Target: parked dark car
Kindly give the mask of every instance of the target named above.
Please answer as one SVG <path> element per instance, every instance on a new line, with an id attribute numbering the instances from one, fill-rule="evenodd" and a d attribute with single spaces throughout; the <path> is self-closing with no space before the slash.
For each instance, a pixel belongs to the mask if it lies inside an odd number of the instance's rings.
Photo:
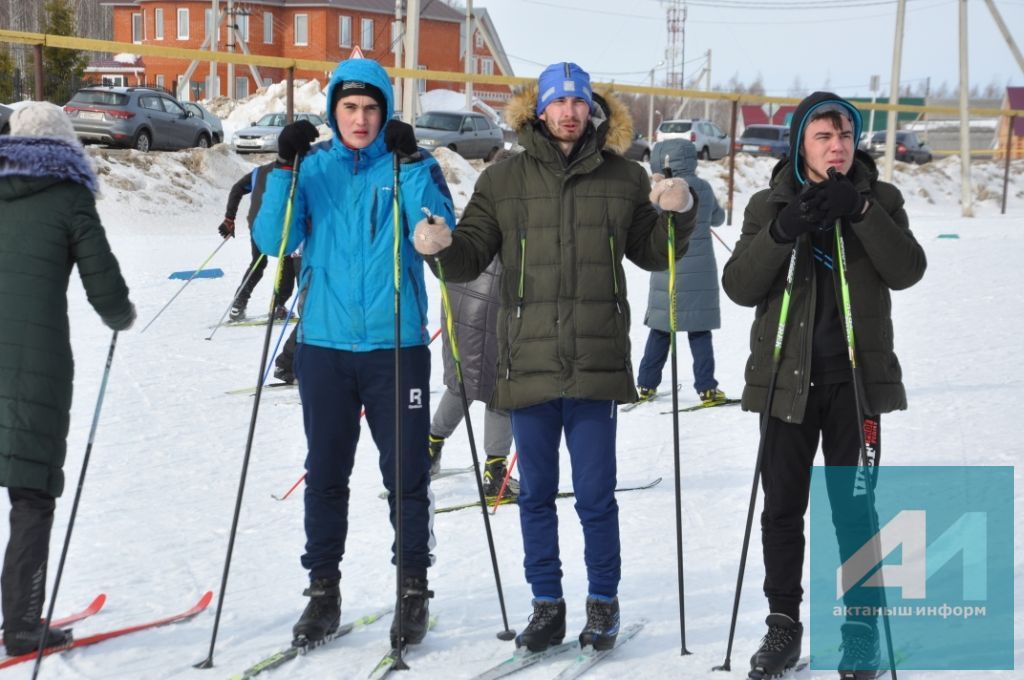
<path id="1" fill-rule="evenodd" d="M 144 152 L 154 149 L 176 150 L 193 147 L 208 148 L 213 140 L 213 131 L 205 121 L 184 108 L 182 104 L 167 92 L 147 87 L 108 87 L 94 86 L 80 89 L 64 107 L 80 140 L 84 143 L 95 143 L 132 148 Z"/>
<path id="2" fill-rule="evenodd" d="M 742 152 L 757 156 L 769 156 L 781 159 L 788 156 L 790 145 L 790 132 L 788 126 L 770 125 L 752 125 L 747 127 L 734 145 L 737 152 Z"/>
<path id="3" fill-rule="evenodd" d="M 210 126 L 213 136 L 212 143 L 217 144 L 224 141 L 224 137 L 222 121 L 200 104 L 192 102 L 181 102 L 184 107 L 193 113 L 193 115 L 203 120 Z"/>
<path id="4" fill-rule="evenodd" d="M 904 162 L 921 164 L 933 161 L 932 150 L 924 142 L 920 141 L 916 134 L 911 131 L 896 131 L 895 136 L 896 149 L 895 154 L 895 159 Z M 884 156 L 886 145 L 886 131 L 874 132 L 870 140 L 868 151 L 874 157 Z"/>
<path id="5" fill-rule="evenodd" d="M 13 112 L 12 108 L 0 104 L 0 134 L 9 134 L 10 129 L 9 120 Z"/>
<path id="6" fill-rule="evenodd" d="M 635 132 L 629 148 L 625 151 L 624 156 L 628 159 L 644 162 L 649 162 L 651 153 L 652 146 L 650 142 L 644 138 L 640 132 Z"/>
<path id="7" fill-rule="evenodd" d="M 430 150 L 440 147 L 447 147 L 467 159 L 482 158 L 488 162 L 505 146 L 502 130 L 484 115 L 471 112 L 454 112 L 432 111 L 420 115 L 415 122 L 415 133 L 418 145 Z"/>

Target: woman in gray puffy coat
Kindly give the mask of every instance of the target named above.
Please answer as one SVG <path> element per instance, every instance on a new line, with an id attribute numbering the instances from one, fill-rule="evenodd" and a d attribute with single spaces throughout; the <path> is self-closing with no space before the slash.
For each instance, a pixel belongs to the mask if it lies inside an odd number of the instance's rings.
<path id="1" fill-rule="evenodd" d="M 468 402 L 481 401 L 486 404 L 491 400 L 496 380 L 498 345 L 496 331 L 498 310 L 500 306 L 500 283 L 502 266 L 496 257 L 478 278 L 466 284 L 451 283 L 447 286 L 461 363 L 462 375 Z M 434 414 L 428 438 L 428 445 L 432 461 L 432 474 L 436 474 L 440 467 L 441 452 L 445 439 L 453 433 L 464 417 L 463 407 L 445 317 L 442 312 L 444 381 L 446 389 Z M 496 497 L 507 470 L 506 462 L 513 439 L 511 421 L 507 411 L 494 409 L 487 405 L 484 419 L 484 449 L 486 456 L 484 475 L 485 496 Z M 518 495 L 518 481 L 510 479 L 505 494 Z"/>
<path id="2" fill-rule="evenodd" d="M 724 401 L 726 397 L 714 376 L 715 364 L 711 330 L 720 328 L 719 279 L 709 227 L 722 225 L 725 216 L 708 182 L 696 176 L 697 152 L 691 141 L 679 139 L 671 139 L 656 144 L 651 155 L 651 172 L 661 173 L 665 167 L 671 168 L 673 176 L 683 177 L 698 196 L 698 215 L 687 253 L 677 262 L 677 297 L 676 302 L 677 330 L 687 332 L 693 362 L 694 388 L 703 402 L 707 404 Z M 669 300 L 669 275 L 667 271 L 651 273 L 649 295 L 645 323 L 651 329 L 638 371 L 638 390 L 641 401 L 648 401 L 656 395 L 670 347 Z"/>

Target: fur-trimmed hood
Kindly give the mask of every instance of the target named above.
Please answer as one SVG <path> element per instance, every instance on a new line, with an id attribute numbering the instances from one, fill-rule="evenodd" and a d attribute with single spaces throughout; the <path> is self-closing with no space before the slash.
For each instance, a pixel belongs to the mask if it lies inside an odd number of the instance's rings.
<path id="1" fill-rule="evenodd" d="M 90 162 L 81 146 L 67 140 L 55 137 L 31 137 L 5 136 L 0 138 L 0 178 L 15 177 L 23 178 L 50 179 L 56 181 L 69 181 L 83 185 L 95 194 L 98 190 L 98 180 Z M 3 195 L 6 191 L 0 190 L 0 197 L 8 197 Z M 25 189 L 23 185 L 19 193 Z"/>
<path id="2" fill-rule="evenodd" d="M 595 106 L 591 118 L 598 136 L 599 147 L 609 149 L 621 154 L 629 147 L 633 138 L 633 122 L 628 109 L 613 93 L 612 89 L 607 86 L 594 87 L 593 97 Z M 538 119 L 535 112 L 538 94 L 537 83 L 532 83 L 515 91 L 506 108 L 505 117 L 507 124 L 519 133 L 524 128 L 533 125 Z"/>

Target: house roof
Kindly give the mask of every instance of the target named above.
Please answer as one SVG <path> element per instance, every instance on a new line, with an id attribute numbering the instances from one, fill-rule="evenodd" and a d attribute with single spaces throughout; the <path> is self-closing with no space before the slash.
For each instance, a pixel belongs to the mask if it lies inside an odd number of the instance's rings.
<path id="1" fill-rule="evenodd" d="M 492 55 L 499 65 L 503 75 L 510 76 L 514 75 L 511 64 L 508 59 L 504 48 L 501 42 L 496 29 L 486 8 L 474 8 L 474 13 L 479 23 L 486 31 L 498 54 Z"/>
<path id="2" fill-rule="evenodd" d="M 779 125 L 788 125 L 789 123 L 788 118 L 797 107 L 790 105 L 782 105 L 774 113 L 772 117 L 772 124 Z"/>
<path id="3" fill-rule="evenodd" d="M 328 7 L 383 14 L 394 17 L 395 7 L 395 0 L 246 0 L 247 4 L 294 8 L 307 7 Z M 427 2 L 421 9 L 421 17 L 439 21 L 462 22 L 464 18 L 462 14 L 449 6 L 441 2 Z M 164 0 L 101 0 L 100 4 L 106 6 L 138 6 L 151 2 L 166 1 Z M 190 0 L 196 4 L 210 4 L 205 0 Z"/>
<path id="4" fill-rule="evenodd" d="M 1007 98 L 1011 109 L 1019 110 L 1024 109 L 1024 87 L 1007 87 Z M 1015 119 L 1013 133 L 1014 135 L 1024 137 L 1024 118 L 1018 117 Z"/>
<path id="5" fill-rule="evenodd" d="M 741 105 L 741 111 L 744 126 L 756 125 L 769 123 L 768 116 L 761 105 Z"/>

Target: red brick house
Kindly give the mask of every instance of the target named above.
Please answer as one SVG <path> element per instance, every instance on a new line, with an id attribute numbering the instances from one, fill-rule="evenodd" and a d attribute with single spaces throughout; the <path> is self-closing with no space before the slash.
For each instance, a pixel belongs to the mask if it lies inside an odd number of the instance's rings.
<path id="1" fill-rule="evenodd" d="M 227 51 L 228 25 L 233 24 L 250 54 L 335 62 L 349 57 L 356 46 L 368 57 L 387 67 L 396 65 L 392 46 L 396 38 L 394 0 L 266 0 L 232 1 L 232 15 L 227 15 L 227 0 L 218 0 L 220 20 L 216 37 L 218 51 Z M 114 41 L 208 50 L 213 0 L 101 0 L 101 4 L 113 7 Z M 465 15 L 441 2 L 425 2 L 421 11 L 419 63 L 421 69 L 464 72 Z M 188 61 L 147 55 L 141 61 L 144 68 L 143 81 L 177 91 L 187 79 L 189 98 L 206 98 L 210 79 L 210 62 L 199 62 L 190 74 Z M 471 44 L 476 74 L 512 75 L 511 67 L 486 9 L 477 9 Z M 255 74 L 248 66 L 234 65 L 235 97 L 254 93 L 257 87 L 285 79 L 284 69 L 257 66 Z M 508 86 L 474 84 L 474 95 L 493 107 L 502 107 L 511 92 Z M 427 80 L 420 88 L 464 91 L 463 83 Z M 218 94 L 228 95 L 227 65 L 217 64 Z M 326 80 L 329 73 L 296 70 L 295 78 Z M 232 36 L 234 52 L 245 53 L 237 36 Z"/>

